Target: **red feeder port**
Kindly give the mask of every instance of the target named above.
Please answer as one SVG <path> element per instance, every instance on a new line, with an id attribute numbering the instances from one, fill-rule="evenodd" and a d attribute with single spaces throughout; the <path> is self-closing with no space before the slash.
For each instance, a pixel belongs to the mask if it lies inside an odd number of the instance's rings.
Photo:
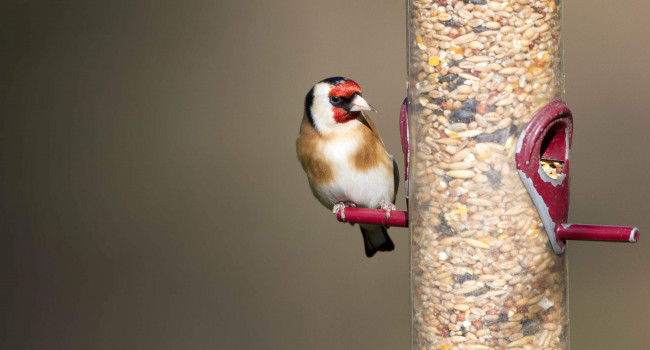
<path id="1" fill-rule="evenodd" d="M 567 223 L 569 204 L 569 151 L 572 139 L 573 123 L 572 113 L 563 101 L 556 100 L 551 102 L 536 113 L 521 133 L 517 146 L 516 155 L 517 170 L 536 207 L 544 226 L 554 251 L 558 254 L 564 253 L 566 240 L 586 240 L 627 242 L 636 243 L 639 238 L 639 232 L 637 228 L 631 227 L 573 224 Z"/>

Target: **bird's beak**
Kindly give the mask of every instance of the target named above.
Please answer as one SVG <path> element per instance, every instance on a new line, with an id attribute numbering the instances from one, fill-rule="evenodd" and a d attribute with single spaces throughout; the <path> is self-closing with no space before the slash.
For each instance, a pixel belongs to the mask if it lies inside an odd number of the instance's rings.
<path id="1" fill-rule="evenodd" d="M 376 109 L 372 106 L 364 99 L 359 95 L 358 94 L 353 98 L 352 102 L 352 106 L 349 111 L 376 111 Z"/>

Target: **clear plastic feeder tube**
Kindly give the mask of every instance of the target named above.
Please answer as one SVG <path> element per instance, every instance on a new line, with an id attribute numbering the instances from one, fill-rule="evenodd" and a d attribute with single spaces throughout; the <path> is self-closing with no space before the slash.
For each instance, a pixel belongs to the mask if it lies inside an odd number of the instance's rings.
<path id="1" fill-rule="evenodd" d="M 567 265 L 565 256 L 554 253 L 539 216 L 515 168 L 515 149 L 520 132 L 536 111 L 552 100 L 563 96 L 560 1 L 514 0 L 498 1 L 476 0 L 408 0 L 409 78 L 409 118 L 411 145 L 410 201 L 412 324 L 412 349 L 463 349 L 478 350 L 501 349 L 566 349 L 568 345 Z"/>

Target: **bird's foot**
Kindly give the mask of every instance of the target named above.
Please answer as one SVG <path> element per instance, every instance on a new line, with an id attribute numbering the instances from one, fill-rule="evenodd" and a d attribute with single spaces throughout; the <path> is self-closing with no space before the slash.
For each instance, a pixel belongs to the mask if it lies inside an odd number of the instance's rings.
<path id="1" fill-rule="evenodd" d="M 342 219 L 345 223 L 345 207 L 355 207 L 357 206 L 353 203 L 347 202 L 341 202 L 339 203 L 334 205 L 333 208 L 332 213 L 337 214 L 340 210 L 341 216 L 341 221 Z M 354 222 L 349 224 L 354 225 Z"/>
<path id="2" fill-rule="evenodd" d="M 344 208 L 345 210 L 345 204 L 344 202 L 340 202 L 340 203 L 334 205 L 333 208 L 332 212 L 335 214 L 337 214 L 340 210 L 341 215 L 340 215 L 342 220 L 345 221 L 345 213 Z"/>
<path id="3" fill-rule="evenodd" d="M 379 204 L 381 209 L 386 210 L 386 220 L 388 220 L 388 219 L 391 215 L 392 210 L 397 210 L 397 208 L 395 205 L 395 204 L 382 200 Z"/>

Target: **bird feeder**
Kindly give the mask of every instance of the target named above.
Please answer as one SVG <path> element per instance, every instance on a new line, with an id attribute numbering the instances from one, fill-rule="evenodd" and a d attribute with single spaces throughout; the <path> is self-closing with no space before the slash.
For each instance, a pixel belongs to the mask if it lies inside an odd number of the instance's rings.
<path id="1" fill-rule="evenodd" d="M 614 240 L 635 242 L 638 238 L 637 228 L 569 224 L 569 159 L 573 125 L 572 114 L 563 101 L 564 85 L 561 60 L 561 3 L 553 0 L 512 0 L 498 1 L 476 0 L 408 0 L 409 84 L 408 100 L 411 142 L 410 203 L 412 314 L 412 349 L 566 349 L 569 343 L 567 285 L 567 261 L 564 253 L 566 239 Z"/>
<path id="2" fill-rule="evenodd" d="M 409 227 L 411 240 L 412 349 L 463 349 L 478 350 L 501 349 L 567 349 L 569 342 L 568 319 L 566 241 L 571 239 L 628 242 L 636 242 L 640 235 L 635 227 L 568 224 L 569 192 L 569 159 L 573 128 L 572 113 L 563 101 L 564 85 L 562 69 L 561 4 L 559 0 L 408 0 L 408 96 L 399 115 L 405 163 L 407 211 L 393 211 L 388 219 L 383 209 L 345 208 L 345 218 L 337 214 L 339 221 L 360 222 Z"/>

